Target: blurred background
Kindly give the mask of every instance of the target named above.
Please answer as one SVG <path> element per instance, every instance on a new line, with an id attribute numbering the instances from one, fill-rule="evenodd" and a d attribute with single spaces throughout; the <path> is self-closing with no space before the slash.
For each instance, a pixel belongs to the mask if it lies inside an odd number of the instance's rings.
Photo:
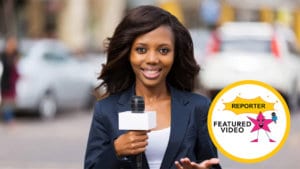
<path id="1" fill-rule="evenodd" d="M 142 0 L 0 0 L 0 51 L 5 52 L 10 37 L 16 37 L 18 58 L 15 63 L 18 74 L 15 86 L 15 94 L 13 108 L 13 114 L 7 119 L 1 109 L 0 130 L 0 169 L 82 169 L 88 133 L 92 116 L 92 109 L 95 98 L 93 89 L 102 82 L 96 80 L 101 68 L 101 64 L 106 62 L 104 44 L 106 38 L 111 36 L 116 26 L 128 10 L 137 6 L 149 4 L 161 7 L 174 14 L 189 30 L 193 39 L 195 51 L 195 57 L 202 69 L 197 78 L 195 92 L 203 94 L 213 99 L 220 90 L 227 85 L 238 80 L 249 79 L 264 81 L 278 90 L 286 100 L 291 110 L 291 129 L 289 137 L 281 150 L 275 155 L 266 161 L 255 164 L 241 164 L 233 161 L 220 154 L 222 168 L 236 169 L 241 168 L 271 168 L 275 169 L 288 168 L 296 169 L 300 167 L 296 160 L 300 152 L 300 107 L 300 0 Z M 4 74 L 4 62 L 1 58 L 0 74 Z M 96 93 L 102 93 L 104 89 L 99 89 Z M 2 102 L 6 103 L 3 97 Z"/>

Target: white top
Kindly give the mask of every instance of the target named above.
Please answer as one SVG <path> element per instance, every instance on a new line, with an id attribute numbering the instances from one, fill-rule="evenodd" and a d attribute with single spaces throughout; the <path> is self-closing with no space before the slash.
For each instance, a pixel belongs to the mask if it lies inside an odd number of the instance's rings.
<path id="1" fill-rule="evenodd" d="M 148 133 L 148 144 L 145 152 L 149 166 L 150 169 L 159 169 L 161 165 L 169 140 L 170 132 L 170 127 L 167 128 L 164 128 L 166 129 L 152 131 Z"/>

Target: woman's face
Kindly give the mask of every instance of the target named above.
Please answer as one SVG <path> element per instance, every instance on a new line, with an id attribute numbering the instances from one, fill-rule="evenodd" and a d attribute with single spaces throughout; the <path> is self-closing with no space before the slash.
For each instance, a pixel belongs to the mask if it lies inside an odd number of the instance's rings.
<path id="1" fill-rule="evenodd" d="M 165 85 L 167 76 L 172 66 L 174 59 L 174 38 L 172 30 L 169 26 L 161 26 L 143 35 L 138 36 L 133 43 L 130 53 L 130 62 L 136 77 L 136 85 L 143 85 L 147 87 L 154 87 L 158 86 Z"/>

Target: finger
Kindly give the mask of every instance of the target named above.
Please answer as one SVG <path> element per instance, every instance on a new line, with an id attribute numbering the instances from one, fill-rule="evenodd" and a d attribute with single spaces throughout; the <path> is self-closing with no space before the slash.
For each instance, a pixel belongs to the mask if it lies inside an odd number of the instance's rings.
<path id="1" fill-rule="evenodd" d="M 147 132 L 142 132 L 142 133 L 135 131 L 130 131 L 127 133 L 129 138 L 130 142 L 137 142 L 147 140 L 148 138 Z"/>
<path id="2" fill-rule="evenodd" d="M 129 144 L 141 142 L 147 142 L 148 138 L 148 136 L 146 135 L 141 136 L 143 135 L 140 136 L 130 135 L 126 137 L 127 142 L 126 140 L 126 142 Z"/>
<path id="3" fill-rule="evenodd" d="M 130 149 L 147 148 L 145 147 L 149 144 L 148 143 L 147 141 L 142 141 L 144 142 L 135 142 L 130 144 Z"/>
<path id="4" fill-rule="evenodd" d="M 129 154 L 127 155 L 134 155 L 139 154 L 139 153 L 138 149 L 131 149 L 130 151 L 129 149 Z"/>
<path id="5" fill-rule="evenodd" d="M 133 130 L 132 133 L 134 133 L 136 135 L 148 135 L 146 134 L 150 131 L 146 130 Z"/>
<path id="6" fill-rule="evenodd" d="M 190 159 L 186 157 L 187 158 L 183 158 L 179 161 L 182 163 L 189 164 L 191 163 Z"/>
<path id="7" fill-rule="evenodd" d="M 137 135 L 139 136 L 135 136 L 135 141 L 138 142 L 142 142 L 148 140 L 148 135 Z"/>
<path id="8" fill-rule="evenodd" d="M 191 169 L 192 167 L 191 162 L 189 158 L 184 158 L 180 160 L 181 163 L 184 169 Z"/>
<path id="9" fill-rule="evenodd" d="M 190 163 L 191 162 L 189 158 L 186 157 L 181 159 L 180 160 L 181 163 L 185 162 L 186 163 Z"/>
<path id="10" fill-rule="evenodd" d="M 147 142 L 141 142 L 137 143 L 133 143 L 131 144 L 129 149 L 128 150 L 130 155 L 135 155 L 140 153 L 145 152 L 147 144 L 149 143 Z"/>
<path id="11" fill-rule="evenodd" d="M 134 148 L 126 151 L 130 152 L 129 153 L 129 155 L 135 155 L 145 152 L 146 148 L 147 147 L 142 147 L 138 148 Z"/>
<path id="12" fill-rule="evenodd" d="M 147 146 L 148 145 L 148 141 L 143 141 L 139 142 L 136 142 L 135 144 L 135 148 L 143 148 Z"/>
<path id="13" fill-rule="evenodd" d="M 208 168 L 212 166 L 212 165 L 219 164 L 219 162 L 220 160 L 216 158 L 211 158 L 211 159 L 203 161 L 201 164 L 205 167 Z"/>
<path id="14" fill-rule="evenodd" d="M 184 169 L 182 165 L 177 161 L 175 161 L 175 165 L 177 169 Z"/>

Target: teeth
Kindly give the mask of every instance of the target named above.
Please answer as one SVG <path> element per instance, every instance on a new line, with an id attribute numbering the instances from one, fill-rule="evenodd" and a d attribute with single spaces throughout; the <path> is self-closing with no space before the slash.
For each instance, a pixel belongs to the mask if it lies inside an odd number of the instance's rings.
<path id="1" fill-rule="evenodd" d="M 159 76 L 159 72 L 161 72 L 157 69 L 144 69 L 144 71 L 143 71 L 145 76 L 148 78 L 154 78 Z"/>
<path id="2" fill-rule="evenodd" d="M 147 72 L 152 73 L 150 72 L 154 73 L 152 72 L 158 72 L 158 70 L 145 70 L 145 72 Z"/>

